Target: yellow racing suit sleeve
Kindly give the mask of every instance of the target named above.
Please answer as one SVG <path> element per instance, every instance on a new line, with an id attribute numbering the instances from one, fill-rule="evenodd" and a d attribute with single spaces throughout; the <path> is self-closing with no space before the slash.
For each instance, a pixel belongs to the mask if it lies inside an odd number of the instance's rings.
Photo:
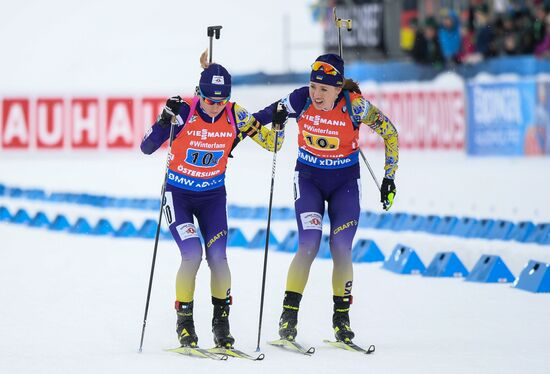
<path id="1" fill-rule="evenodd" d="M 275 139 L 277 139 L 277 151 L 280 150 L 284 141 L 284 129 L 280 130 L 270 129 L 260 123 L 245 109 L 237 104 L 235 104 L 234 109 L 236 124 L 239 131 L 238 136 L 240 141 L 246 136 L 250 137 L 255 142 L 268 151 L 273 152 L 275 147 Z"/>
<path id="2" fill-rule="evenodd" d="M 394 179 L 396 171 L 398 167 L 399 152 L 398 139 L 398 133 L 392 122 L 375 106 L 363 97 L 357 97 L 352 102 L 352 107 L 354 115 L 360 122 L 368 126 L 379 135 L 383 138 L 385 147 L 385 178 Z"/>

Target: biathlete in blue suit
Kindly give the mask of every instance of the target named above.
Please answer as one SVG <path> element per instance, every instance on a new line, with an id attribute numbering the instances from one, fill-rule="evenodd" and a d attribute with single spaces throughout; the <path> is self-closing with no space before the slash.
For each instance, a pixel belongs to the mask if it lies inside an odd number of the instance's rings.
<path id="1" fill-rule="evenodd" d="M 229 325 L 229 306 L 232 302 L 231 293 L 231 277 L 226 254 L 227 231 L 226 192 L 224 181 L 228 158 L 232 149 L 247 136 L 251 138 L 262 147 L 273 152 L 276 136 L 279 149 L 284 141 L 284 131 L 269 129 L 261 125 L 243 108 L 230 100 L 231 88 L 231 74 L 220 64 L 207 64 L 204 54 L 201 60 L 204 67 L 196 94 L 191 100 L 183 100 L 178 96 L 170 97 L 157 120 L 147 132 L 141 144 L 141 151 L 146 154 L 152 154 L 169 138 L 171 123 L 175 123 L 174 139 L 171 149 L 163 211 L 171 233 L 179 248 L 181 255 L 181 262 L 176 279 L 177 335 L 182 346 L 196 347 L 198 342 L 193 319 L 193 304 L 196 275 L 202 260 L 202 248 L 195 219 L 204 239 L 206 259 L 211 271 L 211 289 L 213 309 L 212 329 L 216 346 L 231 348 L 234 342 Z"/>
<path id="2" fill-rule="evenodd" d="M 298 156 L 295 169 L 294 184 L 295 211 L 298 228 L 299 246 L 288 271 L 282 314 L 279 323 L 279 333 L 282 339 L 294 340 L 297 333 L 298 310 L 308 278 L 311 265 L 318 252 L 322 235 L 322 223 L 327 201 L 330 224 L 330 249 L 333 261 L 332 285 L 334 307 L 333 326 L 338 341 L 350 341 L 355 336 L 350 327 L 349 311 L 352 300 L 353 273 L 351 247 L 357 229 L 360 211 L 359 125 L 365 124 L 381 136 L 385 144 L 385 172 L 381 192 L 381 201 L 386 210 L 392 205 L 396 190 L 394 181 L 398 160 L 398 135 L 394 126 L 386 116 L 371 103 L 363 97 L 356 83 L 344 78 L 344 62 L 338 55 L 327 54 L 318 57 L 312 66 L 309 86 L 297 89 L 280 100 L 289 116 L 296 119 L 298 127 Z M 263 124 L 271 123 L 279 101 L 252 115 Z"/>

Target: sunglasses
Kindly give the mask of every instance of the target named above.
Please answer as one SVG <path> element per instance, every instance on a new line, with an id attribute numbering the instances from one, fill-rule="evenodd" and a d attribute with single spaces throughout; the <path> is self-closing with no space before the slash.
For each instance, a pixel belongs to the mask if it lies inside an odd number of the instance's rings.
<path id="1" fill-rule="evenodd" d="M 317 71 L 322 70 L 325 74 L 334 75 L 332 76 L 341 75 L 340 71 L 330 64 L 320 61 L 315 61 L 311 66 L 311 67 L 313 71 Z"/>
<path id="2" fill-rule="evenodd" d="M 208 97 L 204 95 L 200 89 L 199 90 L 199 95 L 204 101 L 207 105 L 225 105 L 229 102 L 230 98 L 230 96 L 220 99 L 213 99 Z"/>

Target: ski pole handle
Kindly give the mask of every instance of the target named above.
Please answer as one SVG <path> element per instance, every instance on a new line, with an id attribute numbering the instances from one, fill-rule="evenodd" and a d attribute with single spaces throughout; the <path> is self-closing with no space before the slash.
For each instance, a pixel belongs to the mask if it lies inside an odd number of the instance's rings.
<path id="1" fill-rule="evenodd" d="M 217 26 L 208 26 L 207 29 L 207 36 L 210 37 L 214 37 L 217 39 L 221 38 L 220 37 L 220 31 L 222 28 L 221 24 Z"/>

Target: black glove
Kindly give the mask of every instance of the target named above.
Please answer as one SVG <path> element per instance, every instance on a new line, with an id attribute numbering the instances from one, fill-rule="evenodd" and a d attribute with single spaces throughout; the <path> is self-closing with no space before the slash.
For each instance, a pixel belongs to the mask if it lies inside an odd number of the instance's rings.
<path id="1" fill-rule="evenodd" d="M 163 127 L 170 127 L 171 123 L 173 117 L 178 115 L 182 106 L 187 105 L 180 96 L 172 96 L 167 100 L 159 119 L 159 124 Z"/>
<path id="2" fill-rule="evenodd" d="M 288 117 L 288 113 L 285 106 L 279 101 L 275 107 L 273 111 L 272 120 L 272 127 L 276 130 L 283 130 Z"/>
<path id="3" fill-rule="evenodd" d="M 381 202 L 383 205 L 383 209 L 387 211 L 388 210 L 389 210 L 393 203 L 394 198 L 396 194 L 396 187 L 393 179 L 385 178 L 384 178 L 382 183 L 381 190 Z"/>

